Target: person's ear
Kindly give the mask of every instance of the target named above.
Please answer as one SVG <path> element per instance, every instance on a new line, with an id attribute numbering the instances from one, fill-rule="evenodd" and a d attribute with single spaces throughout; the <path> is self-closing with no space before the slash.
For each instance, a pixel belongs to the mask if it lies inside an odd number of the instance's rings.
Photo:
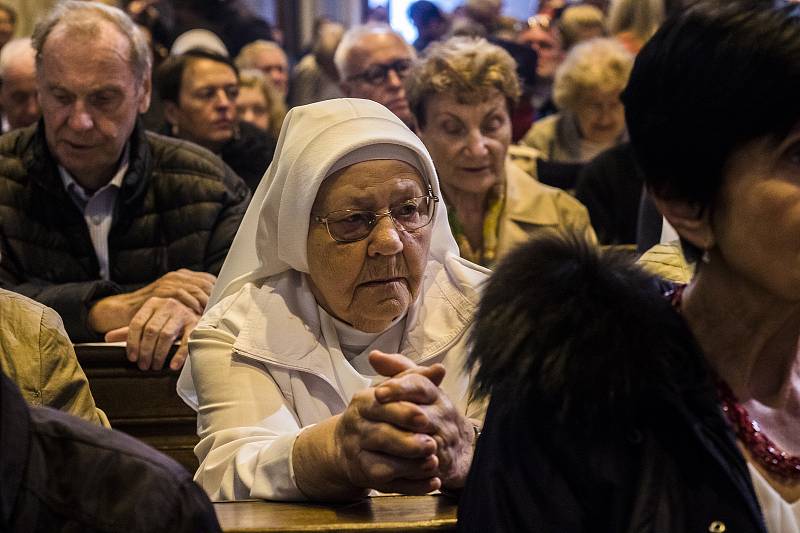
<path id="1" fill-rule="evenodd" d="M 701 250 L 706 250 L 714 246 L 714 236 L 711 224 L 710 210 L 698 204 L 678 199 L 667 199 L 650 194 L 658 210 L 674 228 L 680 236 Z"/>
<path id="2" fill-rule="evenodd" d="M 180 114 L 180 110 L 178 106 L 175 102 L 165 100 L 161 103 L 163 103 L 163 109 L 164 117 L 167 123 L 173 126 L 177 125 L 179 121 Z"/>
<path id="3" fill-rule="evenodd" d="M 138 110 L 140 114 L 146 113 L 150 107 L 152 91 L 152 77 L 150 74 L 146 74 L 141 86 L 141 91 L 139 105 Z"/>

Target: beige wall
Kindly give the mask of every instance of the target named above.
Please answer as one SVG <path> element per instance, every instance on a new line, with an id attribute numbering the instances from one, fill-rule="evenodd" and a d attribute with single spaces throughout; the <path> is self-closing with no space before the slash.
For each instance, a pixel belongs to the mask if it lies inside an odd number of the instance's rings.
<path id="1" fill-rule="evenodd" d="M 31 34 L 34 26 L 38 18 L 56 4 L 57 0 L 0 0 L 1 1 L 10 5 L 18 12 L 18 18 L 16 32 L 16 36 L 27 36 Z"/>

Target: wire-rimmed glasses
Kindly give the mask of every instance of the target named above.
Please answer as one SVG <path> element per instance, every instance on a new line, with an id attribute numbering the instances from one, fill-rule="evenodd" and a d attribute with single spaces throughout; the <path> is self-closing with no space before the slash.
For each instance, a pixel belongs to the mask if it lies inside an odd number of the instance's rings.
<path id="1" fill-rule="evenodd" d="M 429 194 L 410 198 L 391 208 L 381 212 L 348 209 L 333 211 L 323 216 L 314 216 L 314 220 L 318 223 L 324 224 L 331 238 L 338 242 L 346 243 L 358 241 L 366 238 L 377 224 L 380 218 L 389 216 L 397 229 L 410 232 L 418 230 L 426 226 L 433 220 L 437 204 L 439 200 L 429 189 Z"/>

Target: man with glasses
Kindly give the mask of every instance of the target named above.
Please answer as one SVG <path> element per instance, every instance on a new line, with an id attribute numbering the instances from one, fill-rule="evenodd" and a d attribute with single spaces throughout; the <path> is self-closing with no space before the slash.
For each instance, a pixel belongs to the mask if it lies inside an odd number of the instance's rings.
<path id="1" fill-rule="evenodd" d="M 416 57 L 415 49 L 386 24 L 369 24 L 354 27 L 346 32 L 335 54 L 334 59 L 340 78 L 340 85 L 346 96 L 373 100 L 387 107 L 411 129 L 415 131 L 415 122 L 407 101 L 404 82 Z"/>

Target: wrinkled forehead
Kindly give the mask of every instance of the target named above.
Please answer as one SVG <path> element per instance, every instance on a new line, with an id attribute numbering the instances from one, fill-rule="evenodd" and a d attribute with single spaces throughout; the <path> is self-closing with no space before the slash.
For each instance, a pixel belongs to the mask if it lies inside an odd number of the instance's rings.
<path id="1" fill-rule="evenodd" d="M 414 194 L 423 194 L 427 191 L 430 180 L 426 175 L 425 166 L 416 152 L 405 146 L 382 143 L 360 147 L 341 157 L 327 170 L 318 190 L 314 205 L 324 203 L 332 188 L 348 191 L 355 195 L 359 189 L 364 189 L 384 183 L 384 188 L 388 182 L 390 188 L 404 189 L 415 189 Z"/>
<path id="2" fill-rule="evenodd" d="M 427 194 L 427 187 L 421 173 L 413 166 L 403 161 L 392 159 L 390 160 L 379 160 L 365 161 L 348 166 L 337 171 L 326 178 L 317 192 L 312 211 L 317 212 L 321 209 L 328 208 L 333 209 L 342 208 L 373 209 L 376 202 L 387 200 L 391 203 L 404 201 L 410 198 Z"/>

